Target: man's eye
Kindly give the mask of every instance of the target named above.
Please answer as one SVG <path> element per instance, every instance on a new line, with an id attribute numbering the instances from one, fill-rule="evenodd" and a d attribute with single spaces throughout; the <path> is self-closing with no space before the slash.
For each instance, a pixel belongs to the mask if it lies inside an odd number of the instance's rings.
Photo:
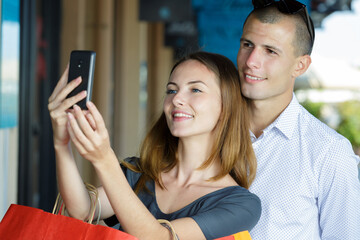
<path id="1" fill-rule="evenodd" d="M 175 94 L 176 92 L 176 90 L 168 89 L 167 91 L 166 89 L 166 94 Z"/>
<path id="2" fill-rule="evenodd" d="M 251 43 L 247 42 L 243 42 L 242 46 L 246 48 L 252 47 L 253 45 Z"/>
<path id="3" fill-rule="evenodd" d="M 268 51 L 268 53 L 272 54 L 277 55 L 277 52 L 276 52 L 271 49 L 266 50 Z"/>

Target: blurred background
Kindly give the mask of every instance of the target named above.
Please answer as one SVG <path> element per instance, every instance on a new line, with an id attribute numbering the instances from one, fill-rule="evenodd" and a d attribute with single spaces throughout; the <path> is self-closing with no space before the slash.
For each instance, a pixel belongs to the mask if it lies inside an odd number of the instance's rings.
<path id="1" fill-rule="evenodd" d="M 65 68 L 73 49 L 97 51 L 93 97 L 104 118 L 111 137 L 112 145 L 119 158 L 137 155 L 140 142 L 152 122 L 161 112 L 165 86 L 172 66 L 176 59 L 189 52 L 201 49 L 226 55 L 235 63 L 243 24 L 247 15 L 252 9 L 251 0 L 0 0 L 1 11 L 0 48 L 0 220 L 12 202 L 51 211 L 57 194 L 54 153 L 50 120 L 47 108 L 48 98 Z M 313 62 L 308 72 L 297 80 L 295 90 L 299 101 L 314 115 L 349 139 L 358 155 L 360 150 L 360 0 L 304 0 L 316 25 L 316 40 L 312 56 Z M 91 166 L 76 154 L 78 166 L 85 181 L 97 185 L 98 181 Z"/>

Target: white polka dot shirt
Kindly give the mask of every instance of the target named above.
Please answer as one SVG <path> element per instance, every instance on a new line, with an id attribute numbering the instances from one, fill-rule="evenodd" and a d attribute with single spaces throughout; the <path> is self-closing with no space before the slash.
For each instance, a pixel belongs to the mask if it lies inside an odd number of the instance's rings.
<path id="1" fill-rule="evenodd" d="M 258 195 L 262 202 L 262 214 L 258 223 L 250 233 L 253 240 L 284 239 L 304 239 L 308 240 L 325 239 L 332 239 L 351 240 L 360 239 L 360 185 L 357 166 L 359 162 L 359 157 L 355 155 L 349 141 L 314 117 L 301 106 L 294 95 L 290 104 L 276 120 L 264 130 L 262 135 L 257 139 L 252 133 L 253 147 L 257 156 L 258 166 L 256 179 L 249 190 Z"/>

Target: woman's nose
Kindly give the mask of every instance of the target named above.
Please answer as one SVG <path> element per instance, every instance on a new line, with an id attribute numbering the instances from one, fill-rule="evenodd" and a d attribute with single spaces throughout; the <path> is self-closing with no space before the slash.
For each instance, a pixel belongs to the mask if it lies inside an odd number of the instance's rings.
<path id="1" fill-rule="evenodd" d="M 185 100 L 184 97 L 183 93 L 181 93 L 180 91 L 176 93 L 173 98 L 172 101 L 175 106 L 180 106 L 184 105 Z"/>

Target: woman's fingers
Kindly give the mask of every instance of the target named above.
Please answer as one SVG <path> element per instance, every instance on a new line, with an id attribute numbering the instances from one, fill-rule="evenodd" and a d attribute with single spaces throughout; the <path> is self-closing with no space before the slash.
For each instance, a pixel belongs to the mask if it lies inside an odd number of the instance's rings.
<path id="1" fill-rule="evenodd" d="M 76 103 L 76 102 L 81 100 L 85 97 L 84 93 L 80 96 L 74 97 L 66 99 L 70 92 L 74 90 L 75 88 L 79 86 L 82 81 L 82 80 L 81 76 L 78 77 L 68 82 L 68 67 L 67 67 L 59 81 L 53 92 L 49 98 L 49 104 L 51 108 L 54 104 L 56 108 L 64 99 L 68 100 L 68 102 L 72 102 L 75 100 L 77 101 L 75 102 L 69 106 L 69 107 Z"/>
<path id="2" fill-rule="evenodd" d="M 71 139 L 81 154 L 85 154 L 86 153 L 90 150 L 91 152 L 92 148 L 92 144 L 79 126 L 77 120 L 72 113 L 68 113 L 69 124 L 68 128 Z M 90 125 L 89 128 L 91 128 Z"/>
<path id="3" fill-rule="evenodd" d="M 67 130 L 70 136 L 70 138 L 73 143 L 80 154 L 82 155 L 86 153 L 86 151 L 82 144 L 80 143 L 72 126 L 71 123 L 70 119 L 72 119 L 75 117 L 70 113 L 68 113 L 68 116 L 69 120 L 67 124 Z"/>
<path id="4" fill-rule="evenodd" d="M 65 110 L 69 108 L 77 102 L 81 100 L 86 97 L 86 91 L 83 91 L 76 95 L 72 97 L 68 98 L 66 98 L 72 90 L 73 90 L 82 82 L 81 77 L 79 77 L 69 83 L 64 87 L 60 90 L 60 91 L 55 97 L 48 105 L 49 109 L 53 109 L 58 107 L 58 106 L 62 105 L 61 110 Z"/>
<path id="5" fill-rule="evenodd" d="M 65 118 L 66 118 L 66 112 L 68 112 L 72 109 L 69 109 L 73 104 L 79 101 L 85 97 L 86 97 L 86 92 L 84 91 L 85 92 L 81 92 L 75 96 L 72 97 L 68 99 L 61 101 L 63 102 L 58 101 L 54 101 L 50 103 L 49 103 L 48 107 L 50 114 L 51 118 L 56 121 L 59 121 L 56 119 Z"/>
<path id="6" fill-rule="evenodd" d="M 108 149 L 106 148 L 110 146 L 110 142 L 108 133 L 103 119 L 100 113 L 92 102 L 87 102 L 87 106 L 89 110 L 88 117 L 86 117 L 91 119 L 92 123 L 88 121 L 85 122 L 85 119 L 82 118 L 80 123 L 80 118 L 79 121 L 80 127 L 83 129 L 85 134 L 93 144 L 94 148 L 102 151 Z M 80 108 L 77 106 L 73 108 L 77 108 L 80 113 Z M 83 114 L 78 114 L 81 115 Z"/>
<path id="7" fill-rule="evenodd" d="M 88 110 L 85 115 L 85 116 L 93 130 L 95 131 L 96 129 L 96 124 L 94 119 L 92 115 Z"/>
<path id="8" fill-rule="evenodd" d="M 88 121 L 83 112 L 79 106 L 75 104 L 73 107 L 77 122 L 80 129 L 85 136 L 86 138 L 91 139 L 91 140 L 96 138 L 94 130 L 90 123 Z"/>
<path id="9" fill-rule="evenodd" d="M 74 79 L 69 82 L 68 79 L 69 65 L 67 65 L 67 66 L 49 99 L 48 109 L 51 111 L 60 107 L 61 105 L 60 111 L 65 111 L 79 101 L 85 98 L 87 94 L 86 91 L 84 91 L 72 97 L 68 98 L 67 97 L 71 91 L 72 91 L 77 87 L 79 86 L 82 81 L 81 77 Z"/>
<path id="10" fill-rule="evenodd" d="M 64 72 L 56 86 L 53 92 L 49 98 L 48 108 L 51 118 L 54 136 L 54 143 L 63 145 L 68 143 L 70 136 L 68 132 L 67 125 L 69 121 L 67 114 L 67 112 L 75 112 L 69 108 L 79 101 L 85 98 L 87 94 L 86 91 L 83 91 L 74 96 L 67 98 L 68 94 L 80 84 L 82 80 L 80 76 L 68 83 L 68 66 Z"/>
<path id="11" fill-rule="evenodd" d="M 69 110 L 67 114 L 68 122 L 67 126 L 70 137 L 80 154 L 86 159 L 93 163 L 101 161 L 108 159 L 109 154 L 113 153 L 110 144 L 109 136 L 103 120 L 101 115 L 96 108 L 93 103 L 88 104 L 89 111 L 85 111 L 81 110 L 79 106 L 74 105 L 72 114 Z"/>
<path id="12" fill-rule="evenodd" d="M 96 127 L 99 132 L 107 132 L 105 124 L 103 119 L 100 113 L 94 104 L 90 101 L 86 102 L 88 109 L 90 112 L 95 122 Z"/>
<path id="13" fill-rule="evenodd" d="M 60 91 L 66 86 L 68 78 L 69 67 L 69 63 L 57 84 L 51 95 L 48 100 L 49 102 L 49 103 L 53 101 Z"/>

